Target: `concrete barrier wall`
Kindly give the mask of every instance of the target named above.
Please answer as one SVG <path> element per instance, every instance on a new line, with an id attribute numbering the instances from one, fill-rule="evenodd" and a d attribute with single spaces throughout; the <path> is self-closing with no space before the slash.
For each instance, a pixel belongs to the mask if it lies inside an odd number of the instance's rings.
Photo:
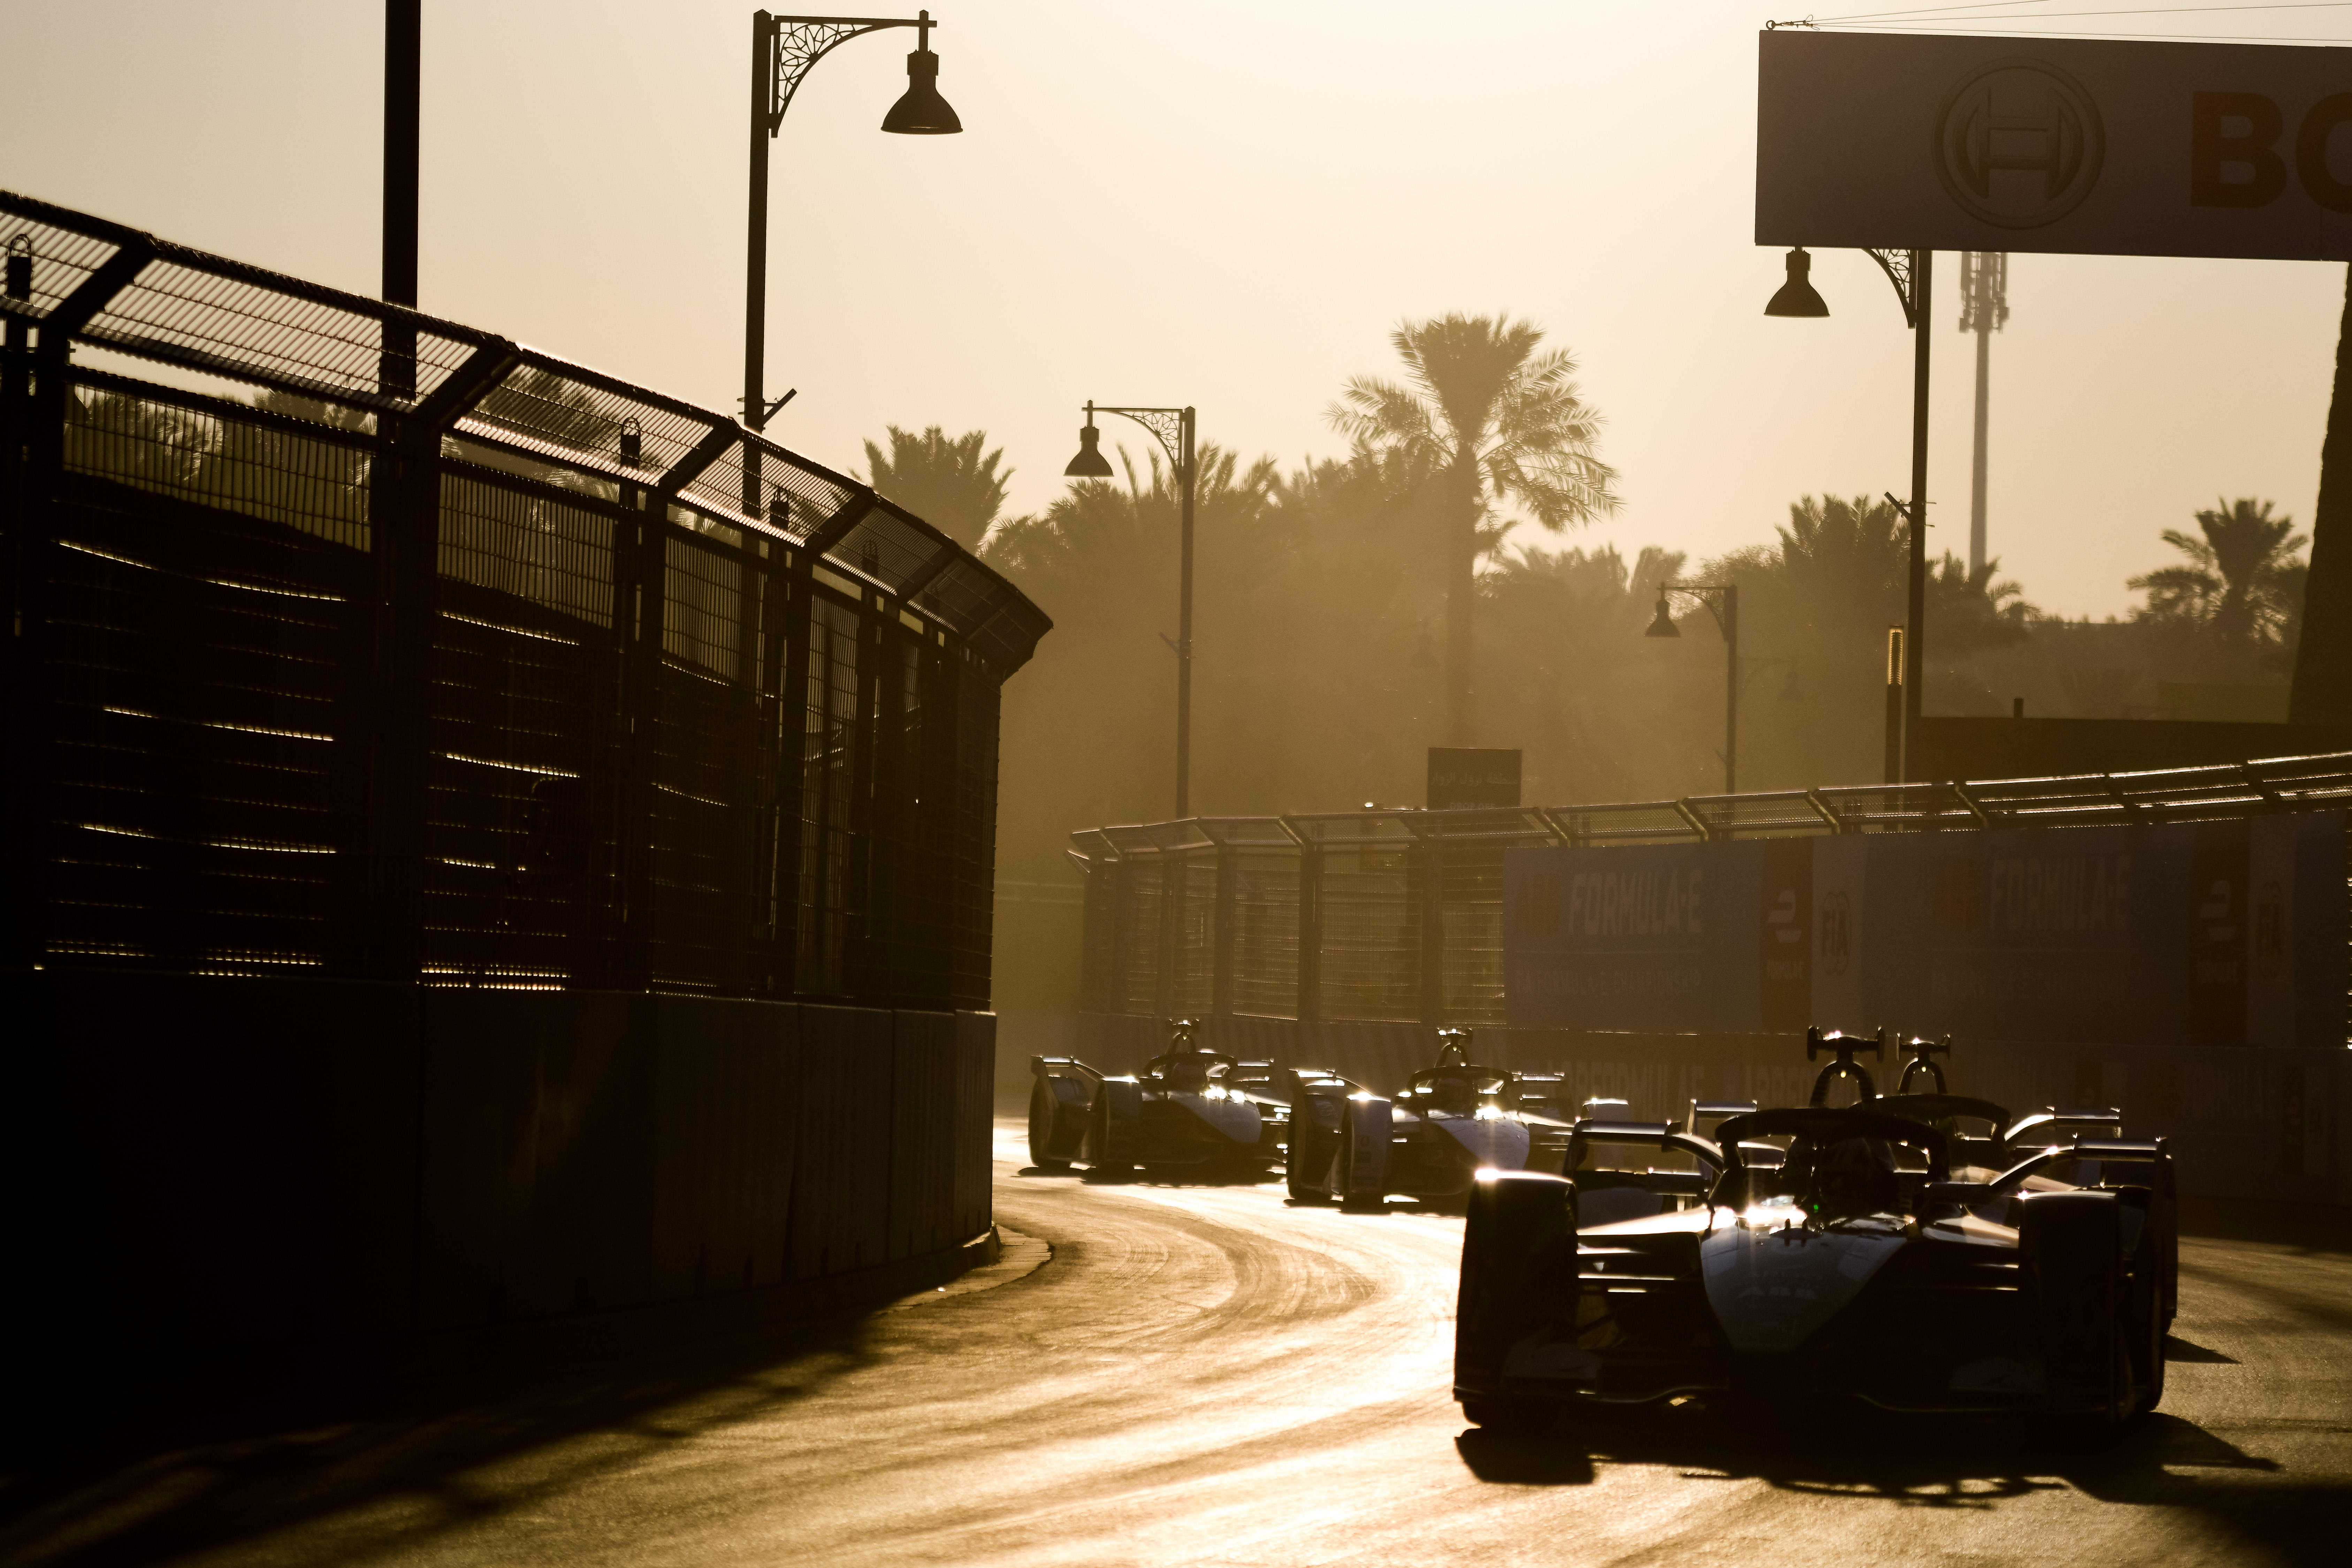
<path id="1" fill-rule="evenodd" d="M 76 1359 L 433 1331 L 643 1305 L 825 1278 L 957 1247 L 987 1227 L 992 1016 L 626 994 L 472 992 L 372 984 L 37 972 L 0 976 L 0 1158 L 12 1285 L 1 1308 L 11 1352 Z"/>
<path id="2" fill-rule="evenodd" d="M 2116 1105 L 2125 1110 L 2128 1132 L 2171 1139 L 2184 1192 L 2198 1196 L 2352 1205 L 2352 1051 L 2336 1048 L 1961 1044 L 1946 1069 L 1951 1090 L 1992 1100 L 2020 1113 L 2047 1106 Z M 1754 1100 L 1766 1106 L 1805 1103 L 1819 1067 L 1805 1061 L 1802 1034 L 1645 1034 L 1480 1028 L 1473 1050 L 1482 1063 L 1562 1074 L 1571 1103 L 1597 1096 L 1625 1100 L 1637 1119 L 1679 1119 L 1693 1099 Z M 1213 1048 L 1291 1066 L 1326 1067 L 1385 1093 L 1433 1057 L 1434 1030 L 1417 1025 L 1309 1023 L 1222 1016 L 1203 1021 L 1201 1038 Z M 1165 1026 L 1145 1017 L 1078 1014 L 1076 1055 L 1108 1072 L 1131 1072 L 1165 1047 Z M 1895 1089 L 1900 1063 L 1865 1060 L 1885 1093 Z"/>

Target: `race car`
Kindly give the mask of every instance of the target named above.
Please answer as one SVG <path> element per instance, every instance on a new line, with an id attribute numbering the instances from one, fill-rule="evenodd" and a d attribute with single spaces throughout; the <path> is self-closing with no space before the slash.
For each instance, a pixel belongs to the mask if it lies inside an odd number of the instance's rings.
<path id="1" fill-rule="evenodd" d="M 1951 1052 L 1948 1036 L 1940 1044 L 1915 1037 L 1906 1043 L 1914 1055 L 1905 1068 L 1897 1093 L 1869 1101 L 1874 1110 L 1931 1124 L 1946 1133 L 1956 1178 L 1985 1184 L 2025 1163 L 2032 1165 L 1987 1216 L 2011 1221 L 2013 1201 L 2032 1194 L 2116 1185 L 2145 1188 L 2152 1194 L 2147 1215 L 2160 1258 L 2160 1311 L 2168 1331 L 2178 1310 L 2178 1191 L 2175 1163 L 2167 1142 L 2126 1140 L 2122 1110 L 2113 1107 L 2049 1108 L 2017 1117 L 1997 1102 L 1945 1092 L 1945 1079 L 1930 1057 Z M 1916 1068 L 1923 1081 L 1932 1073 L 1936 1091 L 1906 1092 Z"/>
<path id="2" fill-rule="evenodd" d="M 2151 1170 L 2162 1144 L 2084 1138 L 2041 1151 L 1985 1183 L 1950 1180 L 1950 1138 L 1937 1127 L 1864 1105 L 1766 1110 L 1727 1117 L 1708 1140 L 1664 1123 L 1579 1122 L 1565 1177 L 1528 1172 L 1481 1172 L 1470 1199 L 1460 1279 L 1454 1391 L 1472 1423 L 1506 1427 L 1677 1398 L 1855 1401 L 1887 1411 L 1925 1415 L 2039 1415 L 2105 1429 L 2156 1406 L 2163 1393 L 2163 1258 L 2148 1185 L 2117 1181 L 2032 1193 L 2026 1182 L 2067 1162 L 2098 1162 L 2111 1173 Z M 1661 1198 L 1703 1184 L 1703 1202 L 1611 1223 L 1587 1222 L 1588 1199 L 1646 1184 Z M 1589 1152 L 1605 1145 L 1684 1158 L 1694 1170 L 1586 1172 Z M 1749 1163 L 1748 1144 L 1786 1139 L 1780 1169 Z"/>
<path id="3" fill-rule="evenodd" d="M 1427 1199 L 1464 1194 L 1481 1168 L 1520 1169 L 1529 1164 L 1531 1150 L 1564 1146 L 1570 1123 L 1557 1113 L 1555 1078 L 1526 1078 L 1468 1061 L 1469 1030 L 1441 1028 L 1437 1060 L 1415 1075 L 1391 1099 L 1376 1095 L 1347 1079 L 1317 1069 L 1295 1069 L 1290 1144 L 1286 1168 L 1289 1194 L 1297 1201 L 1381 1202 L 1391 1193 Z"/>
<path id="4" fill-rule="evenodd" d="M 1033 1164 L 1050 1171 L 1079 1163 L 1098 1176 L 1123 1177 L 1141 1167 L 1156 1174 L 1189 1168 L 1221 1176 L 1260 1175 L 1283 1163 L 1291 1108 L 1274 1080 L 1271 1066 L 1198 1047 L 1193 1020 L 1174 1023 L 1169 1050 L 1134 1075 L 1109 1076 L 1072 1058 L 1033 1057 L 1029 1139 Z"/>

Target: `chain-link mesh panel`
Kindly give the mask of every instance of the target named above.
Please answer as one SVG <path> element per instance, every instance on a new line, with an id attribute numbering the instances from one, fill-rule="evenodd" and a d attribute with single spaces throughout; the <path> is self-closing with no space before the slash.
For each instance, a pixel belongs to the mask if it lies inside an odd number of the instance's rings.
<path id="1" fill-rule="evenodd" d="M 736 559 L 673 536 L 666 541 L 666 602 L 663 629 L 665 653 L 723 679 L 740 679 L 744 651 L 741 647 L 743 564 Z"/>
<path id="2" fill-rule="evenodd" d="M 957 685 L 953 853 L 955 929 L 951 982 L 957 1007 L 983 1007 L 989 995 L 992 957 L 994 837 L 1002 693 L 996 683 L 966 661 L 961 665 Z"/>
<path id="3" fill-rule="evenodd" d="M 445 474 L 441 481 L 437 567 L 444 576 L 513 595 L 544 608 L 604 627 L 612 624 L 612 519 L 598 511 L 476 478 Z"/>
<path id="4" fill-rule="evenodd" d="M 1115 1010 L 1129 1015 L 1149 1016 L 1156 1015 L 1164 902 L 1165 864 L 1156 859 L 1129 859 L 1120 863 L 1119 981 Z"/>
<path id="5" fill-rule="evenodd" d="M 369 548 L 368 481 L 372 456 L 364 446 L 300 434 L 289 422 L 226 418 L 159 396 L 88 384 L 75 386 L 68 401 L 68 424 L 64 449 L 65 467 L 152 491 L 288 525 L 322 539 L 360 550 Z"/>
<path id="6" fill-rule="evenodd" d="M 745 988 L 748 971 L 747 940 L 754 924 L 751 900 L 752 818 L 747 799 L 754 772 L 749 752 L 753 712 L 751 694 L 743 689 L 673 665 L 660 668 L 653 797 L 654 948 L 648 971 L 656 988 L 733 994 Z"/>
<path id="7" fill-rule="evenodd" d="M 864 513 L 830 552 L 835 559 L 855 565 L 868 577 L 894 591 L 929 561 L 941 547 L 941 541 L 926 528 L 900 514 L 887 503 L 879 502 Z"/>
<path id="8" fill-rule="evenodd" d="M 1173 885 L 1174 944 L 1167 1007 L 1172 1016 L 1205 1016 L 1213 1005 L 1214 923 L 1217 917 L 1218 871 L 1214 849 L 1192 849 L 1172 854 L 1168 874 Z"/>
<path id="9" fill-rule="evenodd" d="M 1445 1019 L 1450 1022 L 1497 1026 L 1504 1022 L 1504 972 L 1502 944 L 1502 875 L 1505 847 L 1497 843 L 1448 844 L 1444 845 L 1440 862 L 1443 889 L 1443 963 Z"/>
<path id="10" fill-rule="evenodd" d="M 803 541 L 864 495 L 861 486 L 794 455 L 750 437 L 750 456 L 744 440 L 738 440 L 679 492 L 684 500 L 721 512 L 753 519 L 795 542 Z M 745 510 L 745 464 L 750 461 L 757 472 L 758 513 Z"/>
<path id="11" fill-rule="evenodd" d="M 1299 855 L 1295 848 L 1234 850 L 1233 921 L 1233 1008 L 1237 1013 L 1273 1017 L 1295 1017 L 1297 1005 Z"/>
<path id="12" fill-rule="evenodd" d="M 351 908 L 345 884 L 357 748 L 337 744 L 359 723 L 344 673 L 365 634 L 366 558 L 247 517 L 151 495 L 126 508 L 118 489 L 68 475 L 54 505 L 43 681 L 49 694 L 48 795 L 55 855 L 48 868 L 46 948 L 51 962 L 246 975 L 317 972 L 331 963 Z"/>
<path id="13" fill-rule="evenodd" d="M 359 302 L 332 304 L 310 286 L 239 268 L 252 276 L 230 276 L 177 260 L 160 258 L 149 263 L 91 322 L 82 336 L 106 346 L 322 395 L 375 402 L 383 369 L 383 321 Z M 415 395 L 426 396 L 475 351 L 473 342 L 439 335 L 428 327 L 415 333 Z"/>
<path id="14" fill-rule="evenodd" d="M 582 899 L 594 867 L 610 863 L 610 839 L 561 790 L 577 790 L 593 765 L 592 737 L 596 733 L 595 647 L 549 629 L 500 624 L 490 617 L 512 609 L 498 595 L 487 593 L 444 610 L 434 621 L 425 775 L 423 977 L 432 984 L 516 989 L 559 989 L 574 975 Z M 559 804 L 578 815 L 582 841 L 551 848 L 545 818 Z"/>
<path id="15" fill-rule="evenodd" d="M 802 802 L 796 990 L 809 994 L 837 996 L 843 991 L 852 915 L 854 814 L 860 731 L 859 624 L 856 613 L 817 595 L 812 602 L 801 767 Z"/>
<path id="16" fill-rule="evenodd" d="M 709 416 L 687 410 L 538 354 L 530 354 L 475 404 L 457 426 L 457 430 L 521 447 L 563 464 L 587 466 L 614 476 L 650 484 L 695 448 L 719 423 Z M 637 457 L 632 464 L 624 450 L 624 433 L 635 434 Z"/>
<path id="17" fill-rule="evenodd" d="M 1413 842 L 1398 832 L 1395 837 L 1372 837 L 1394 826 L 1380 819 L 1366 819 L 1360 839 L 1336 831 L 1356 824 L 1333 824 L 1321 847 L 1319 886 L 1320 935 L 1318 1008 L 1325 1018 L 1368 1021 L 1413 1020 L 1420 1018 L 1420 911 Z"/>

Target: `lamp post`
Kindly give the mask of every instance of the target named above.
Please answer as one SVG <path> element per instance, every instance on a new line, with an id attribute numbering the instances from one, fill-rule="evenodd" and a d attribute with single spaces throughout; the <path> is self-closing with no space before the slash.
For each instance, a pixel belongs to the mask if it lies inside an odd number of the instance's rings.
<path id="1" fill-rule="evenodd" d="M 1724 750 L 1725 794 L 1736 794 L 1736 758 L 1739 688 L 1738 640 L 1738 592 L 1736 584 L 1682 584 L 1668 582 L 1660 583 L 1655 617 L 1643 635 L 1653 637 L 1676 638 L 1682 635 L 1671 616 L 1669 595 L 1685 594 L 1699 600 L 1715 618 L 1727 645 L 1726 745 Z"/>
<path id="2" fill-rule="evenodd" d="M 1173 647 L 1178 662 L 1176 748 L 1175 820 L 1189 816 L 1190 707 L 1195 487 L 1195 412 L 1194 408 L 1098 406 L 1089 401 L 1086 405 L 1087 422 L 1080 433 L 1081 447 L 1065 469 L 1066 478 L 1109 478 L 1114 470 L 1100 451 L 1094 419 L 1096 412 L 1119 414 L 1141 425 L 1152 434 L 1169 456 L 1181 489 L 1180 607 L 1179 634 Z"/>
<path id="3" fill-rule="evenodd" d="M 418 303 L 419 159 L 422 0 L 386 0 L 382 205 L 382 299 L 413 308 Z M 388 321 L 383 325 L 378 388 L 388 396 L 413 397 L 416 390 L 415 327 L 405 321 Z"/>
<path id="4" fill-rule="evenodd" d="M 826 16 L 772 16 L 762 9 L 752 17 L 746 316 L 742 420 L 748 428 L 761 431 L 791 395 L 769 404 L 763 391 L 768 211 L 769 149 L 798 86 L 820 58 L 851 38 L 887 28 L 915 27 L 919 33 L 918 48 L 908 56 L 908 88 L 887 113 L 880 129 L 897 134 L 949 134 L 961 132 L 960 119 L 937 91 L 938 58 L 928 47 L 928 31 L 940 25 L 923 9 L 916 19 Z M 744 510 L 754 516 L 761 510 L 757 448 L 747 453 L 743 466 Z"/>
<path id="5" fill-rule="evenodd" d="M 1909 524 L 1909 558 L 1906 603 L 1906 635 L 1903 641 L 1903 777 L 1907 780 L 1920 716 L 1924 642 L 1924 609 L 1927 572 L 1925 531 L 1930 354 L 1927 315 L 1932 282 L 1933 251 L 1868 248 L 1865 253 L 1879 264 L 1894 286 L 1915 339 L 1910 500 L 1906 511 Z M 1828 308 L 1809 282 L 1810 255 L 1800 247 L 1786 257 L 1786 280 L 1766 306 L 1767 316 L 1811 318 L 1828 316 Z"/>

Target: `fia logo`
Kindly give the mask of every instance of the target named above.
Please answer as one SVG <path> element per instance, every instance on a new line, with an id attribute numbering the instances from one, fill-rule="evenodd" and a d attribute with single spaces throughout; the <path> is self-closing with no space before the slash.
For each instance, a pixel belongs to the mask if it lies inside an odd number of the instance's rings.
<path id="1" fill-rule="evenodd" d="M 1935 150 L 1937 173 L 1949 196 L 1972 216 L 2011 229 L 2039 227 L 2067 215 L 2087 197 L 2099 178 L 2104 156 L 2104 127 L 2096 104 L 2073 77 L 2051 65 L 2014 57 L 1990 62 L 1968 74 L 1947 96 L 1937 117 Z"/>
<path id="2" fill-rule="evenodd" d="M 1828 893 L 1821 900 L 1819 955 L 1821 971 L 1825 976 L 1844 974 L 1849 963 L 1851 948 L 1851 913 L 1848 895 L 1841 891 Z"/>

